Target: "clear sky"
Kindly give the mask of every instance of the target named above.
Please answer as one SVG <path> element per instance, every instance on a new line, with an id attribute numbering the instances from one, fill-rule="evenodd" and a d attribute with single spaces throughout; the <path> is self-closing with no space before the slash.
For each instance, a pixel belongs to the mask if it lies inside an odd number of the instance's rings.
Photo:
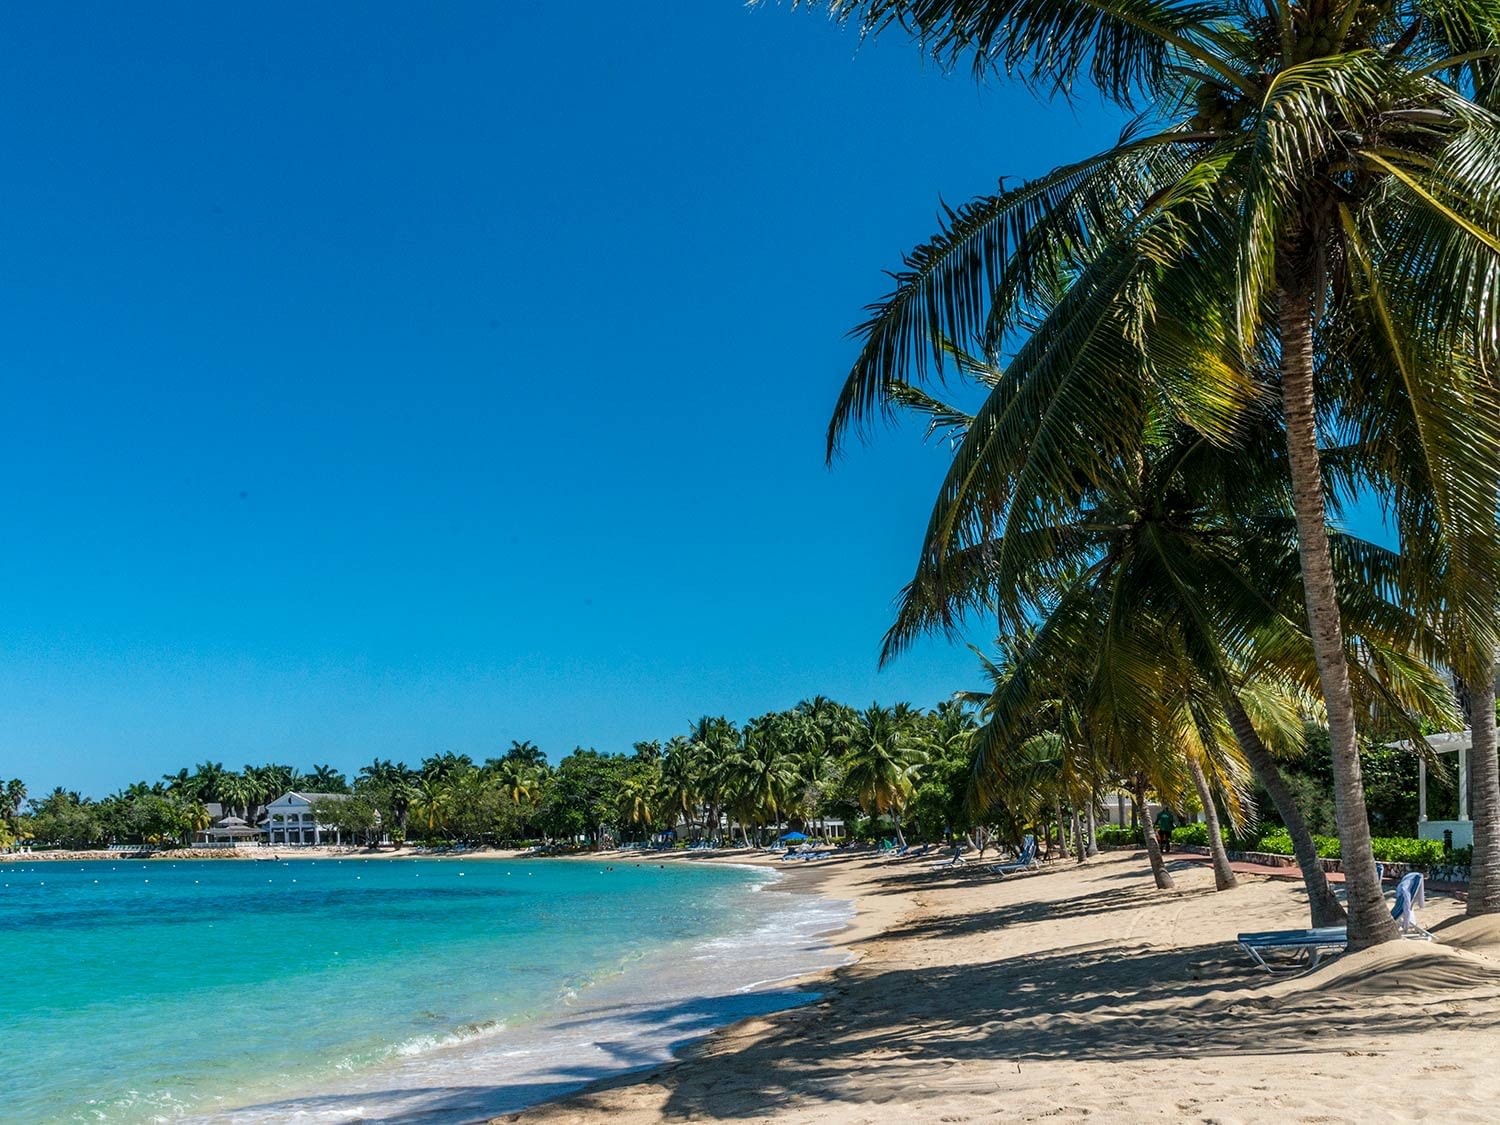
<path id="1" fill-rule="evenodd" d="M 897 432 L 825 469 L 822 428 L 855 345 L 845 336 L 905 248 L 935 229 L 937 208 L 1107 145 L 1120 123 L 1095 104 L 1042 106 L 1019 88 L 978 92 L 966 75 L 943 77 L 897 37 L 864 48 L 820 15 L 722 0 L 566 5 L 537 0 L 476 3 L 8 5 L 0 12 L 0 355 L 4 394 L 0 447 L 0 775 L 100 794 L 196 761 L 358 764 L 452 749 L 481 757 L 528 737 L 556 758 L 578 743 L 612 751 L 678 732 L 703 712 L 742 718 L 814 695 L 928 705 L 980 680 L 968 650 L 934 642 L 879 672 L 876 648 L 906 576 L 945 453 Z"/>

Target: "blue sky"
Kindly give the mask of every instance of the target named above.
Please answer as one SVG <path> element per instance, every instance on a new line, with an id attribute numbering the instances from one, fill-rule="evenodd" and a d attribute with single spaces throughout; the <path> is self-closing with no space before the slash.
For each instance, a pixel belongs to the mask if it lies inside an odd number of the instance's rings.
<path id="1" fill-rule="evenodd" d="M 944 77 L 898 38 L 863 47 L 818 14 L 715 0 L 572 6 L 510 0 L 436 5 L 8 5 L 0 16 L 0 263 L 5 409 L 0 418 L 0 775 L 98 793 L 202 759 L 340 765 L 453 750 L 483 756 L 527 737 L 557 757 L 577 744 L 624 751 L 635 738 L 668 737 L 703 712 L 741 718 L 815 695 L 929 704 L 979 679 L 967 650 L 934 642 L 879 672 L 875 652 L 914 552 L 944 453 L 897 432 L 825 469 L 822 427 L 855 345 L 845 336 L 904 249 L 933 230 L 940 196 L 954 202 L 1108 144 L 1120 122 L 1094 104 L 1042 106 L 1019 88 L 977 91 L 966 76 Z"/>

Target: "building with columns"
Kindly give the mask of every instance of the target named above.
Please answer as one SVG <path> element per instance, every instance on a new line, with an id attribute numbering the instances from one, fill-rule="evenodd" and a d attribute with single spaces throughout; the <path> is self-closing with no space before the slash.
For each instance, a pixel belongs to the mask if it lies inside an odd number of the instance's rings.
<path id="1" fill-rule="evenodd" d="M 337 801 L 349 799 L 347 794 L 287 792 L 265 807 L 259 825 L 267 844 L 279 846 L 306 846 L 326 843 L 341 844 L 338 830 L 332 826 L 317 823 L 310 809 L 315 802 L 328 800 Z"/>

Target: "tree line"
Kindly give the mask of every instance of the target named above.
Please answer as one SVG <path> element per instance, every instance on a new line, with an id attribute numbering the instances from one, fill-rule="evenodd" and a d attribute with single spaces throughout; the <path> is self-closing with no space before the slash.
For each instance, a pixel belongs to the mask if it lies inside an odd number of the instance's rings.
<path id="1" fill-rule="evenodd" d="M 722 716 L 700 718 L 679 736 L 635 743 L 629 753 L 609 754 L 579 747 L 553 765 L 533 742 L 517 741 L 505 753 L 477 762 L 467 754 L 438 753 L 413 766 L 378 758 L 349 776 L 333 767 L 249 766 L 236 772 L 210 760 L 94 800 L 61 788 L 31 800 L 19 778 L 0 786 L 0 844 L 85 849 L 120 843 L 184 845 L 212 823 L 209 805 L 257 824 L 270 801 L 288 791 L 340 795 L 341 799 L 314 798 L 312 813 L 345 842 L 412 841 L 483 845 L 546 841 L 593 847 L 626 840 L 703 841 L 728 847 L 768 843 L 789 826 L 821 838 L 835 821 L 846 838 L 1015 845 L 1029 832 L 1083 858 L 1096 851 L 1097 817 L 1115 791 L 1132 789 L 1139 776 L 1111 772 L 1107 756 L 1097 755 L 1084 772 L 1063 731 L 1039 720 L 1017 743 L 1004 777 L 977 785 L 991 768 L 996 730 L 986 714 L 990 693 L 980 690 L 922 711 L 905 703 L 856 709 L 820 696 L 737 724 Z M 1220 762 L 1209 763 L 1213 783 L 1202 795 L 1180 775 L 1153 766 L 1147 791 L 1132 797 L 1132 820 L 1143 820 L 1146 796 L 1167 802 L 1187 816 L 1224 814 L 1238 830 L 1250 832 L 1283 826 L 1276 800 Z M 1310 723 L 1278 744 L 1279 773 L 1312 835 L 1332 833 L 1334 798 L 1326 728 Z M 1416 756 L 1373 743 L 1367 746 L 1373 823 L 1380 835 L 1404 835 L 1415 821 Z M 1453 778 L 1433 776 L 1433 807 L 1455 798 Z"/>

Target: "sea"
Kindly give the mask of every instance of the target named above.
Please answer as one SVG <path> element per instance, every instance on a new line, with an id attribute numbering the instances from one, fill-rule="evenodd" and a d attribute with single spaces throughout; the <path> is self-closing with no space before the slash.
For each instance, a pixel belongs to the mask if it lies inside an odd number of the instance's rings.
<path id="1" fill-rule="evenodd" d="M 805 1002 L 814 995 L 789 981 L 844 959 L 826 941 L 852 914 L 849 903 L 780 889 L 774 869 L 611 856 L 596 860 L 404 859 L 0 861 L 0 1122 L 469 1122 L 559 1096 L 599 1077 L 661 1063 L 678 1044 L 737 1019 Z"/>

